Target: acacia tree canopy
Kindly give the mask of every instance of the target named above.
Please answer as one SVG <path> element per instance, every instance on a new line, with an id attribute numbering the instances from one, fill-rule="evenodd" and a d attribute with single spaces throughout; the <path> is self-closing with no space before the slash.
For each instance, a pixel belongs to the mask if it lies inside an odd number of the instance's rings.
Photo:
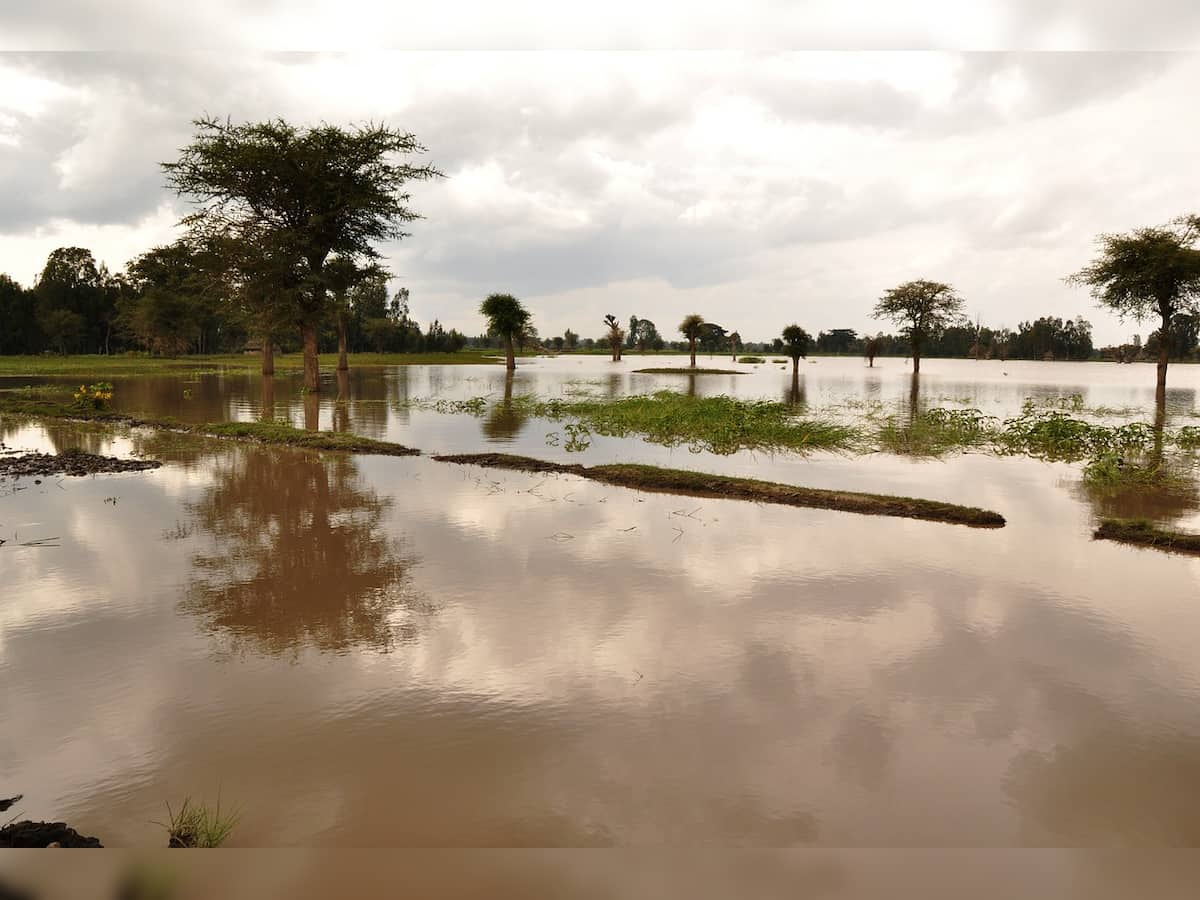
<path id="1" fill-rule="evenodd" d="M 379 259 L 376 243 L 408 236 L 402 227 L 420 216 L 409 208 L 410 196 L 404 189 L 408 182 L 436 178 L 443 174 L 431 165 L 413 166 L 402 158 L 424 150 L 413 135 L 374 123 L 346 129 L 326 124 L 302 129 L 280 119 L 240 125 L 210 117 L 195 121 L 196 135 L 176 162 L 162 164 L 170 186 L 195 204 L 195 210 L 182 220 L 193 236 L 223 239 L 250 249 L 268 242 L 274 254 L 284 254 L 305 270 L 300 288 L 275 294 L 287 298 L 292 319 L 303 335 L 305 346 L 305 387 L 319 390 L 316 356 L 316 330 L 327 313 L 328 291 L 326 263 L 332 254 L 353 261 Z M 296 265 L 275 265 L 277 271 L 294 271 Z"/>
<path id="2" fill-rule="evenodd" d="M 873 310 L 874 318 L 886 318 L 897 324 L 910 343 L 915 373 L 919 372 L 921 346 L 930 338 L 963 319 L 964 301 L 949 284 L 922 279 L 903 283 L 886 291 Z"/>

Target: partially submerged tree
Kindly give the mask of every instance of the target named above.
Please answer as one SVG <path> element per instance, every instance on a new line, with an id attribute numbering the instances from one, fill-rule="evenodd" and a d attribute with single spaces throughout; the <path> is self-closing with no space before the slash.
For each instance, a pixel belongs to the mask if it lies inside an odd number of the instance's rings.
<path id="1" fill-rule="evenodd" d="M 683 319 L 679 326 L 679 331 L 688 340 L 690 355 L 690 368 L 696 368 L 696 344 L 701 335 L 705 320 L 698 314 L 690 314 Z"/>
<path id="2" fill-rule="evenodd" d="M 1181 317 L 1200 313 L 1200 250 L 1196 246 L 1200 238 L 1200 215 L 1173 220 L 1169 225 L 1138 229 L 1128 234 L 1103 234 L 1098 239 L 1100 253 L 1093 262 L 1068 278 L 1069 283 L 1086 286 L 1101 306 L 1110 309 L 1123 319 L 1132 318 L 1138 321 L 1155 317 L 1160 320 L 1157 369 L 1157 400 L 1165 403 L 1166 378 L 1175 322 Z"/>
<path id="3" fill-rule="evenodd" d="M 302 129 L 281 120 L 236 125 L 213 117 L 195 121 L 197 133 L 176 162 L 162 165 L 172 188 L 195 203 L 197 209 L 183 220 L 193 235 L 218 236 L 248 249 L 269 241 L 277 252 L 287 251 L 304 270 L 305 278 L 298 291 L 289 292 L 291 319 L 300 332 L 304 349 L 304 386 L 312 392 L 320 389 L 317 349 L 318 330 L 328 311 L 327 260 L 336 255 L 355 262 L 379 259 L 376 242 L 407 237 L 401 226 L 420 217 L 407 206 L 411 196 L 402 189 L 409 181 L 430 179 L 442 175 L 433 166 L 412 166 L 396 158 L 425 150 L 412 134 L 373 124 L 346 129 L 328 125 Z"/>
<path id="4" fill-rule="evenodd" d="M 488 333 L 504 339 L 506 354 L 506 369 L 511 371 L 516 369 L 514 344 L 529 327 L 531 316 L 519 300 L 511 295 L 495 293 L 488 296 L 481 304 L 480 311 L 488 320 Z"/>
<path id="5" fill-rule="evenodd" d="M 619 322 L 615 316 L 611 314 L 607 314 L 604 318 L 604 323 L 609 330 L 606 336 L 609 343 L 612 355 L 612 362 L 618 362 L 621 360 L 621 352 L 625 336 L 625 332 L 620 326 Z"/>
<path id="6" fill-rule="evenodd" d="M 811 339 L 808 333 L 797 324 L 791 324 L 783 329 L 782 336 L 784 351 L 793 361 L 793 379 L 798 378 L 798 363 L 801 358 L 806 358 L 808 349 L 811 343 Z"/>
<path id="7" fill-rule="evenodd" d="M 864 345 L 864 354 L 868 362 L 869 367 L 873 368 L 874 360 L 880 354 L 881 342 L 879 335 L 867 338 Z"/>
<path id="8" fill-rule="evenodd" d="M 737 355 L 742 346 L 742 340 L 739 331 L 733 331 L 728 337 L 732 359 L 735 363 L 737 360 Z"/>
<path id="9" fill-rule="evenodd" d="M 922 346 L 946 328 L 961 321 L 964 302 L 949 284 L 921 279 L 904 283 L 886 291 L 873 310 L 874 318 L 886 318 L 897 324 L 909 341 L 913 362 L 913 373 L 919 373 Z"/>

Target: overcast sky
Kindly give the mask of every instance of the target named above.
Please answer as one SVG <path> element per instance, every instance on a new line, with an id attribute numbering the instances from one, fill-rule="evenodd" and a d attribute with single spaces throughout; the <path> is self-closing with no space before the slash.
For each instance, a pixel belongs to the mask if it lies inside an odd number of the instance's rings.
<path id="1" fill-rule="evenodd" d="M 834 327 L 880 330 L 868 313 L 883 289 L 916 276 L 952 282 L 987 325 L 1010 325 L 1043 314 L 1086 316 L 1104 344 L 1153 327 L 1120 324 L 1061 279 L 1090 259 L 1096 233 L 1157 223 L 1200 208 L 1200 122 L 1193 99 L 1200 80 L 1200 3 L 1163 0 L 1132 5 L 1111 0 L 989 3 L 880 4 L 872 10 L 832 3 L 745 3 L 737 16 L 706 2 L 655 6 L 619 1 L 598 20 L 563 19 L 556 3 L 431 4 L 414 23 L 395 11 L 406 5 L 211 2 L 191 8 L 154 2 L 30 4 L 0 1 L 0 269 L 29 284 L 55 246 L 84 245 L 115 270 L 149 246 L 170 241 L 184 206 L 165 189 L 158 166 L 189 140 L 192 119 L 206 112 L 245 121 L 280 116 L 299 123 L 383 121 L 415 133 L 448 179 L 414 188 L 412 237 L 382 250 L 418 317 L 478 333 L 478 301 L 492 290 L 518 294 L 533 308 L 541 334 L 602 332 L 602 315 L 649 317 L 666 333 L 693 310 L 752 339 L 770 338 L 794 320 L 814 332 Z M 539 30 L 522 28 L 523 17 L 541 15 Z"/>

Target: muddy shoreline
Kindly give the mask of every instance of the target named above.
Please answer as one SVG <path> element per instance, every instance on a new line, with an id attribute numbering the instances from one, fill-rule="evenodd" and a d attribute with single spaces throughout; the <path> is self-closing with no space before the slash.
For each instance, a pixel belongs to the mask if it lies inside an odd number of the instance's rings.
<path id="1" fill-rule="evenodd" d="M 143 471 L 160 468 L 161 461 L 145 459 L 124 459 L 97 455 L 78 450 L 71 449 L 58 454 L 31 452 L 12 453 L 0 452 L 0 478 L 43 477 L 62 475 L 77 477 L 107 473 Z"/>

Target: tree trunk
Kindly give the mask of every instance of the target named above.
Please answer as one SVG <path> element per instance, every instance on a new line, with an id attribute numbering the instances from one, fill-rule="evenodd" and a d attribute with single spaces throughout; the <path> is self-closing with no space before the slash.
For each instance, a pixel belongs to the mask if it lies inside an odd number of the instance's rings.
<path id="1" fill-rule="evenodd" d="M 347 331 L 344 313 L 338 312 L 337 319 L 338 357 L 337 371 L 342 372 L 348 371 L 347 345 Z"/>
<path id="2" fill-rule="evenodd" d="M 263 340 L 261 351 L 262 357 L 262 376 L 273 376 L 275 371 L 274 362 L 274 355 L 273 338 L 267 335 Z"/>
<path id="3" fill-rule="evenodd" d="M 304 386 L 305 390 L 315 393 L 320 391 L 318 347 L 318 338 L 317 327 L 315 323 L 302 325 L 301 332 L 303 343 L 303 358 Z"/>
<path id="4" fill-rule="evenodd" d="M 918 343 L 914 341 L 912 345 L 913 371 L 914 375 L 919 374 L 920 368 L 920 347 Z"/>
<path id="5" fill-rule="evenodd" d="M 509 371 L 514 371 L 516 367 L 515 360 L 514 342 L 511 334 L 505 336 L 506 356 L 506 369 Z"/>
<path id="6" fill-rule="evenodd" d="M 799 356 L 792 356 L 793 368 L 793 378 L 794 380 L 798 378 L 798 368 Z"/>
<path id="7" fill-rule="evenodd" d="M 1156 404 L 1165 406 L 1166 392 L 1166 379 L 1171 346 L 1169 325 L 1171 317 L 1163 315 L 1162 320 L 1162 326 L 1160 330 L 1159 347 L 1157 366 L 1156 397 Z"/>
<path id="8" fill-rule="evenodd" d="M 262 395 L 260 416 L 260 420 L 264 422 L 270 422 L 274 420 L 275 390 L 273 375 L 268 373 L 262 380 Z"/>
<path id="9" fill-rule="evenodd" d="M 696 344 L 695 339 L 689 339 L 690 357 L 690 368 L 696 368 Z"/>

